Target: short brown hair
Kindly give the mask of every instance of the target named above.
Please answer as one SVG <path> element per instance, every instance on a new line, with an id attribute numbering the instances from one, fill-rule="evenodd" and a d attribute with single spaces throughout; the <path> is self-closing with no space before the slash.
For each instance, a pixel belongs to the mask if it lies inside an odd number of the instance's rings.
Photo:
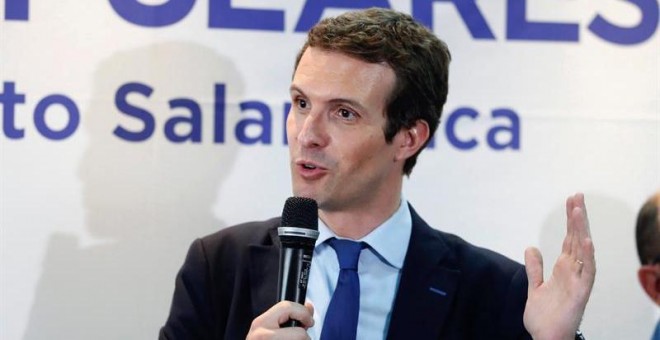
<path id="1" fill-rule="evenodd" d="M 636 226 L 636 239 L 638 255 L 642 265 L 660 263 L 660 218 L 659 214 L 660 208 L 660 192 L 647 200 L 640 210 L 638 214 Z"/>
<path id="2" fill-rule="evenodd" d="M 430 135 L 424 146 L 428 143 L 437 129 L 448 92 L 448 68 L 451 57 L 446 44 L 434 35 L 429 29 L 417 22 L 409 15 L 388 9 L 373 8 L 361 11 L 349 12 L 336 17 L 323 19 L 308 32 L 307 40 L 298 54 L 295 65 L 296 69 L 303 54 L 308 47 L 340 52 L 370 63 L 386 62 L 396 73 L 396 85 L 389 97 L 386 109 L 387 124 L 384 128 L 384 135 L 386 142 L 390 143 L 399 130 L 414 126 L 417 121 L 421 119 L 428 123 Z M 406 160 L 403 171 L 406 175 L 410 174 L 423 147 L 418 152 Z"/>

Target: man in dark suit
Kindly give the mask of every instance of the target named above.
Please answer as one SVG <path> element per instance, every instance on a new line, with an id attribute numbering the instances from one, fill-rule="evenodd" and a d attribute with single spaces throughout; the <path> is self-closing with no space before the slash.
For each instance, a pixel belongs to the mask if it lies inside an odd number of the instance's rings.
<path id="1" fill-rule="evenodd" d="M 512 339 L 533 337 L 537 339 L 573 339 L 595 279 L 594 253 L 582 194 L 567 199 L 567 236 L 551 277 L 544 282 L 540 251 L 530 247 L 525 255 L 526 267 L 491 251 L 474 246 L 453 235 L 434 230 L 423 221 L 401 195 L 403 176 L 411 173 L 417 157 L 436 130 L 447 95 L 450 54 L 445 44 L 406 14 L 384 9 L 371 9 L 322 20 L 311 31 L 297 59 L 291 87 L 292 108 L 287 121 L 293 191 L 296 196 L 308 197 L 318 201 L 321 234 L 315 248 L 306 305 L 276 301 L 279 219 L 250 223 L 229 228 L 194 242 L 177 278 L 171 313 L 159 336 L 163 339 L 286 339 L 327 338 L 329 309 L 339 271 L 333 239 L 361 241 L 355 270 L 359 275 L 359 316 L 351 337 L 361 338 L 418 339 Z M 302 327 L 279 327 L 289 319 L 300 320 Z"/>

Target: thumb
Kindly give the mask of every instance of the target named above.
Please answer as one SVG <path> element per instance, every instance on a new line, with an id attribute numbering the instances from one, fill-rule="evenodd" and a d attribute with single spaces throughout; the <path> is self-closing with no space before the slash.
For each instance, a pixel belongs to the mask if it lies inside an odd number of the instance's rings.
<path id="1" fill-rule="evenodd" d="M 304 305 L 307 310 L 309 311 L 310 315 L 314 316 L 314 306 L 312 302 L 308 300 L 306 300 Z M 315 322 L 315 321 L 312 317 L 312 321 L 310 325 L 304 328 L 307 329 L 313 326 Z"/>
<path id="2" fill-rule="evenodd" d="M 540 286 L 543 282 L 543 261 L 542 256 L 539 250 L 534 247 L 530 247 L 525 250 L 525 266 L 528 279 L 528 296 L 532 291 L 532 290 Z"/>
<path id="3" fill-rule="evenodd" d="M 309 313 L 313 315 L 314 313 L 314 307 L 313 303 L 309 300 L 306 300 L 304 304 L 305 308 L 309 311 Z"/>

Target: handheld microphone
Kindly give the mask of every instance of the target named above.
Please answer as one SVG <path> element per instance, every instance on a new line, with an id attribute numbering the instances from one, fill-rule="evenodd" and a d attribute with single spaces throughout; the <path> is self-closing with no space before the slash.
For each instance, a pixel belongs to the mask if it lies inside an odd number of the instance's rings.
<path id="1" fill-rule="evenodd" d="M 315 200 L 302 197 L 289 197 L 286 202 L 282 214 L 281 225 L 278 229 L 278 235 L 281 243 L 278 285 L 278 302 L 286 300 L 304 304 L 307 286 L 315 242 L 319 235 L 318 228 L 318 207 Z M 289 320 L 280 326 L 285 327 L 297 327 L 302 325 L 296 320 Z"/>

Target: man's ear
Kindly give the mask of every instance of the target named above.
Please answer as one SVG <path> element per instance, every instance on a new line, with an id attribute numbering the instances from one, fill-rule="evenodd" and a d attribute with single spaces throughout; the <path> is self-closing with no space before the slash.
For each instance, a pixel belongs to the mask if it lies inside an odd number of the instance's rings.
<path id="1" fill-rule="evenodd" d="M 660 265 L 643 265 L 638 271 L 638 278 L 642 287 L 649 297 L 659 305 L 660 305 Z"/>
<path id="2" fill-rule="evenodd" d="M 404 128 L 399 131 L 395 137 L 394 142 L 398 147 L 395 160 L 404 160 L 412 156 L 425 145 L 426 141 L 430 138 L 430 130 L 426 121 L 419 119 L 411 128 Z"/>

